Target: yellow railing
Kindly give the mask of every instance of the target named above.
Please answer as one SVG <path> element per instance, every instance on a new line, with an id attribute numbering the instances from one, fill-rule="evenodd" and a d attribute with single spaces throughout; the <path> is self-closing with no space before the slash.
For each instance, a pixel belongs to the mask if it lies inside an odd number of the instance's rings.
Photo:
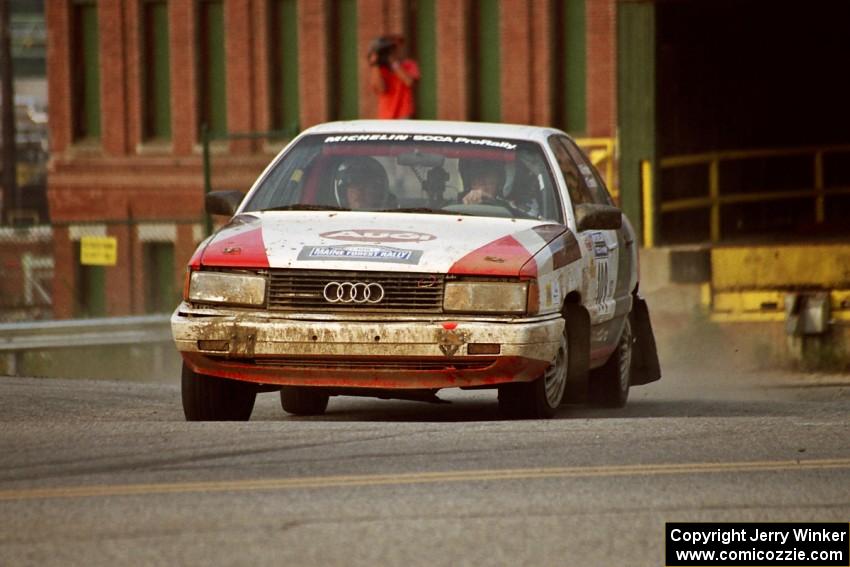
<path id="1" fill-rule="evenodd" d="M 587 154 L 591 162 L 597 169 L 603 177 L 606 184 L 615 202 L 619 203 L 619 192 L 616 175 L 616 138 L 599 138 L 576 138 L 575 141 Z"/>
<path id="2" fill-rule="evenodd" d="M 644 211 L 643 230 L 643 245 L 647 248 L 652 248 L 655 244 L 655 220 L 653 196 L 652 187 L 653 187 L 651 162 L 647 160 L 642 160 L 641 165 L 642 206 Z"/>
<path id="3" fill-rule="evenodd" d="M 729 204 L 770 201 L 804 198 L 813 198 L 816 223 L 823 223 L 825 218 L 825 197 L 850 194 L 850 187 L 824 187 L 824 155 L 831 153 L 850 153 L 850 145 L 780 149 L 762 149 L 706 153 L 662 158 L 657 164 L 660 170 L 699 165 L 707 165 L 708 195 L 660 202 L 656 198 L 652 175 L 651 163 L 647 161 L 642 162 L 642 177 L 644 244 L 651 247 L 654 243 L 654 230 L 659 213 L 709 208 L 710 212 L 710 242 L 718 242 L 721 238 L 721 206 Z M 721 190 L 720 162 L 764 158 L 798 157 L 811 155 L 814 182 L 812 187 L 791 191 L 769 191 L 726 194 Z"/>

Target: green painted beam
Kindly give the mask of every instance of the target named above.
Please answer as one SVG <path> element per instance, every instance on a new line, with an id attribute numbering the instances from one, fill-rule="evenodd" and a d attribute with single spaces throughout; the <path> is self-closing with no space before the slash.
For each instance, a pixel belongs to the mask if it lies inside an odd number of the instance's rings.
<path id="1" fill-rule="evenodd" d="M 475 113 L 480 121 L 499 122 L 501 118 L 501 85 L 499 15 L 499 0 L 477 0 L 476 6 L 477 26 L 476 64 L 477 70 L 476 100 L 474 102 L 477 108 Z"/>
<path id="2" fill-rule="evenodd" d="M 331 71 L 336 73 L 335 88 L 331 92 L 331 97 L 336 99 L 336 119 L 346 120 L 359 118 L 358 76 L 359 66 L 359 59 L 357 29 L 357 0 L 335 0 L 333 8 L 335 12 L 336 50 L 336 68 Z"/>
<path id="3" fill-rule="evenodd" d="M 564 50 L 561 60 L 563 67 L 564 84 L 561 91 L 565 98 L 561 101 L 565 122 L 564 126 L 572 135 L 583 135 L 587 129 L 586 113 L 587 105 L 586 89 L 587 85 L 586 76 L 586 64 L 587 56 L 586 33 L 585 0 L 560 0 L 564 3 L 563 12 L 565 21 L 563 30 L 564 36 L 563 46 Z"/>
<path id="4" fill-rule="evenodd" d="M 82 98 L 81 103 L 82 116 L 77 117 L 78 123 L 78 138 L 84 138 L 99 139 L 101 134 L 101 117 L 99 48 L 97 4 L 91 3 L 76 5 L 80 37 L 80 44 L 83 76 L 77 78 L 81 83 L 81 91 L 77 94 Z"/>
<path id="5" fill-rule="evenodd" d="M 145 28 L 146 54 L 147 58 L 146 65 L 146 130 L 145 134 L 146 138 L 171 139 L 171 102 L 169 32 L 168 5 L 166 1 L 157 1 L 145 3 Z"/>
<path id="6" fill-rule="evenodd" d="M 279 123 L 275 124 L 273 128 L 288 132 L 290 136 L 294 137 L 300 129 L 299 76 L 298 53 L 298 33 L 297 0 L 279 0 L 277 7 L 280 70 L 279 101 Z"/>
<path id="7" fill-rule="evenodd" d="M 203 80 L 201 96 L 204 102 L 202 115 L 208 126 L 210 134 L 214 136 L 226 134 L 227 130 L 226 79 L 226 70 L 224 32 L 224 9 L 222 0 L 204 0 L 200 5 L 203 22 L 202 29 L 201 48 L 205 50 L 203 61 L 205 67 L 202 71 Z"/>
<path id="8" fill-rule="evenodd" d="M 420 68 L 421 77 L 416 87 L 416 97 L 417 117 L 423 119 L 437 119 L 437 83 L 436 78 L 437 70 L 436 31 L 436 0 L 418 0 L 416 4 L 415 23 L 415 31 L 417 62 Z"/>
<path id="9" fill-rule="evenodd" d="M 655 168 L 656 152 L 656 110 L 655 106 L 656 92 L 656 34 L 655 3 L 618 3 L 618 111 L 620 155 L 619 164 L 620 203 L 622 208 L 632 222 L 638 234 L 643 233 L 641 178 L 641 161 L 648 160 Z M 657 175 L 651 175 L 651 179 L 657 179 Z"/>

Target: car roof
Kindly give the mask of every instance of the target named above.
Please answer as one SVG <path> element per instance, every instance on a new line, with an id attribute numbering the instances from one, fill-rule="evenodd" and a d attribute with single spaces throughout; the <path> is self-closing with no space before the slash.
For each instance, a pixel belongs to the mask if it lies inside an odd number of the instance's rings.
<path id="1" fill-rule="evenodd" d="M 565 134 L 559 130 L 552 128 L 528 125 L 475 122 L 419 120 L 353 120 L 332 122 L 316 125 L 306 130 L 302 134 L 381 133 L 404 134 L 424 134 L 485 137 L 528 140 L 543 142 L 552 134 Z"/>

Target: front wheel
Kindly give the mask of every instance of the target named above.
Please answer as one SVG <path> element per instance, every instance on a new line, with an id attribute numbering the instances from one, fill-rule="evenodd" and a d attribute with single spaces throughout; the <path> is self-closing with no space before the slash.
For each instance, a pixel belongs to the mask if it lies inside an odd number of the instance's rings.
<path id="1" fill-rule="evenodd" d="M 564 399 L 568 373 L 569 353 L 568 342 L 565 329 L 554 361 L 542 376 L 531 382 L 506 384 L 499 387 L 498 398 L 500 412 L 506 417 L 520 419 L 528 419 L 551 418 Z"/>
<path id="2" fill-rule="evenodd" d="M 182 401 L 186 421 L 249 421 L 255 402 L 257 389 L 254 384 L 206 375 L 194 372 L 184 361 L 182 371 Z"/>
<path id="3" fill-rule="evenodd" d="M 604 407 L 619 408 L 625 406 L 628 398 L 631 381 L 631 367 L 633 347 L 633 338 L 629 316 L 625 321 L 620 340 L 615 350 L 603 366 L 595 370 L 591 371 L 589 387 L 589 399 L 592 404 Z"/>

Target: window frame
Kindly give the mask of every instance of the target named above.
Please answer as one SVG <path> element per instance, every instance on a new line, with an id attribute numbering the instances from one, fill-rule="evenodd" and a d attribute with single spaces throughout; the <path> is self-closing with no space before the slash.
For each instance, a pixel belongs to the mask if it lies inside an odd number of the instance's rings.
<path id="1" fill-rule="evenodd" d="M 547 141 L 554 157 L 559 170 L 563 179 L 572 210 L 572 216 L 575 217 L 575 206 L 581 204 L 591 204 L 595 203 L 593 194 L 587 186 L 578 166 L 563 142 L 567 137 L 562 134 L 553 134 L 548 137 Z M 564 167 L 565 163 L 572 167 L 572 171 L 566 171 Z M 575 179 L 575 184 L 571 184 L 570 179 L 571 177 Z"/>
<path id="2" fill-rule="evenodd" d="M 294 138 L 300 129 L 300 75 L 299 55 L 298 4 L 297 0 L 269 0 L 267 23 L 268 50 L 269 106 L 270 126 L 273 131 L 285 132 L 287 138 Z"/>
<path id="3" fill-rule="evenodd" d="M 597 169 L 590 160 L 586 153 L 570 138 L 566 137 L 561 140 L 565 145 L 569 154 L 577 164 L 585 185 L 596 203 L 605 205 L 616 206 L 608 190 Z M 588 168 L 590 175 L 595 182 L 596 186 L 594 189 L 588 182 L 588 178 L 586 173 L 582 172 L 582 166 Z"/>
<path id="4" fill-rule="evenodd" d="M 359 101 L 359 84 L 360 55 L 358 45 L 358 13 L 357 0 L 330 0 L 327 4 L 327 17 L 329 32 L 329 57 L 327 101 L 329 120 L 347 120 L 360 118 Z"/>
<path id="5" fill-rule="evenodd" d="M 146 313 L 169 313 L 179 301 L 179 293 L 174 279 L 175 269 L 175 244 L 171 241 L 152 240 L 141 243 L 143 264 L 144 282 L 144 308 Z"/>
<path id="6" fill-rule="evenodd" d="M 142 65 L 141 80 L 142 103 L 141 110 L 142 142 L 167 142 L 172 140 L 171 60 L 169 0 L 140 0 L 140 52 Z M 152 15 L 151 11 L 164 8 L 164 31 L 161 27 L 163 14 Z"/>
<path id="7" fill-rule="evenodd" d="M 198 132 L 202 131 L 203 125 L 206 125 L 208 135 L 213 137 L 226 135 L 228 131 L 227 100 L 227 57 L 225 41 L 225 0 L 197 0 L 196 26 L 197 70 L 197 78 Z M 210 22 L 211 14 L 209 10 L 214 6 L 218 6 L 218 14 L 214 14 L 214 21 Z M 218 41 L 214 41 L 219 31 Z M 217 49 L 210 49 L 211 45 Z"/>
<path id="8" fill-rule="evenodd" d="M 75 0 L 71 3 L 70 28 L 71 105 L 72 109 L 71 122 L 72 141 L 77 142 L 99 142 L 102 135 L 102 115 L 101 85 L 99 31 L 100 20 L 97 0 Z"/>
<path id="9" fill-rule="evenodd" d="M 502 114 L 501 101 L 501 70 L 500 4 L 499 0 L 471 0 L 468 14 L 467 31 L 468 40 L 467 44 L 469 68 L 471 72 L 467 74 L 469 110 L 470 121 L 500 122 Z"/>
<path id="10" fill-rule="evenodd" d="M 329 167 L 316 167 L 317 160 L 327 159 L 327 155 L 336 155 L 336 151 L 326 155 L 323 149 L 327 144 L 322 141 L 330 137 L 351 135 L 351 132 L 324 132 L 301 136 L 297 141 L 292 143 L 286 152 L 276 158 L 257 181 L 243 201 L 239 211 L 247 213 L 259 212 L 268 207 L 277 206 L 284 195 L 290 191 L 294 194 L 302 195 L 306 186 L 312 183 L 321 191 L 327 192 L 327 174 Z M 556 218 L 543 218 L 537 220 L 567 225 L 567 217 L 562 192 L 545 147 L 539 140 L 529 139 L 493 138 L 494 140 L 511 142 L 534 148 L 534 153 L 539 159 L 539 164 L 548 179 L 547 188 L 551 195 L 551 211 L 540 201 L 540 215 L 544 211 Z M 340 157 L 362 155 L 367 155 L 380 160 L 378 156 L 356 152 L 348 154 L 340 153 Z M 449 168 L 453 180 L 460 182 L 459 172 L 453 168 Z M 381 132 L 366 132 L 356 134 L 366 136 L 381 135 Z M 429 132 L 422 135 L 438 137 L 451 137 Z M 464 148 L 472 155 L 467 157 L 473 157 L 477 150 L 473 148 Z M 461 184 L 454 187 L 460 194 L 464 190 Z M 516 149 L 517 159 L 524 150 Z M 397 154 L 388 151 L 383 157 Z M 426 145 L 432 142 L 417 142 Z M 457 159 L 456 155 L 447 159 Z M 399 141 L 406 144 L 412 141 Z M 404 195 L 397 195 L 401 200 Z M 446 142 L 433 142 L 439 144 Z"/>

